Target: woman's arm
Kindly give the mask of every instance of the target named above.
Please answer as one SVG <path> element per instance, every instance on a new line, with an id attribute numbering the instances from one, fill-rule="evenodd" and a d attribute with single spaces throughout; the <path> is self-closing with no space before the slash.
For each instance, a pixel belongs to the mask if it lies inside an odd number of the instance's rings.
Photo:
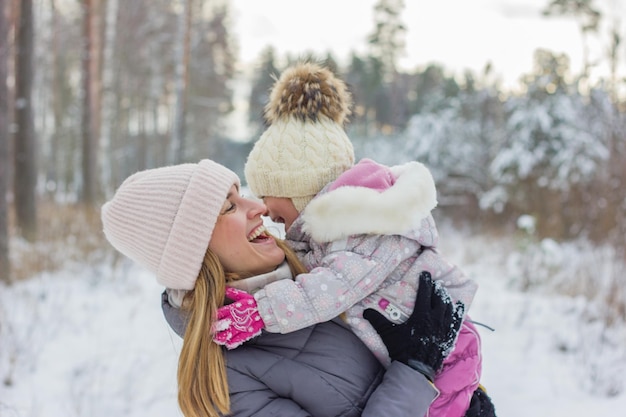
<path id="1" fill-rule="evenodd" d="M 240 373 L 229 370 L 228 377 L 230 390 L 231 408 L 231 417 L 265 416 L 288 417 L 309 417 L 312 415 L 305 410 L 297 403 L 289 398 L 284 398 L 278 395 L 260 380 L 244 373 Z"/>
<path id="2" fill-rule="evenodd" d="M 399 362 L 393 362 L 386 372 L 382 381 L 369 398 L 362 413 L 356 405 L 345 409 L 344 416 L 380 417 L 413 417 L 426 415 L 427 410 L 438 394 L 437 390 L 422 374 Z M 308 411 L 300 406 L 303 396 L 315 396 L 316 391 L 301 387 L 294 387 L 295 399 L 282 397 L 255 378 L 240 374 L 234 377 L 229 373 L 229 386 L 246 387 L 246 390 L 231 394 L 232 410 L 232 415 L 238 417 L 248 416 L 269 415 L 279 417 L 297 417 L 312 416 L 327 417 L 326 410 L 317 408 L 312 411 Z M 310 400 L 319 404 L 326 399 L 317 397 Z"/>
<path id="3" fill-rule="evenodd" d="M 245 345 L 233 351 L 227 351 L 232 366 L 251 370 L 251 365 L 261 362 L 254 359 L 255 344 L 260 343 L 264 352 L 281 352 L 281 365 L 293 360 L 301 363 L 309 357 L 315 361 L 311 364 L 303 364 L 305 370 L 313 372 L 307 376 L 299 375 L 294 369 L 301 369 L 294 364 L 288 365 L 287 377 L 275 378 L 271 375 L 272 384 L 262 380 L 269 374 L 264 370 L 259 371 L 263 378 L 230 368 L 228 374 L 233 416 L 240 417 L 256 415 L 274 415 L 278 417 L 320 416 L 307 410 L 303 405 L 324 403 L 331 408 L 336 394 L 345 400 L 344 416 L 384 417 L 423 416 L 438 393 L 422 374 L 399 362 L 393 362 L 381 380 L 382 366 L 356 336 L 341 322 L 337 320 L 285 335 L 267 333 L 251 342 L 252 346 Z M 165 291 L 162 296 L 162 307 L 167 323 L 182 338 L 187 324 L 183 311 L 170 305 Z M 276 394 L 277 388 L 271 385 L 277 381 L 287 382 L 290 378 L 293 390 L 290 398 Z M 322 395 L 315 379 L 324 380 L 324 388 L 331 389 Z M 270 366 L 272 372 L 279 372 L 275 366 Z M 308 385 L 298 381 L 306 381 L 314 385 Z M 250 366 L 246 363 L 252 359 Z"/>
<path id="4" fill-rule="evenodd" d="M 420 373 L 398 361 L 394 361 L 387 370 L 381 383 L 369 399 L 361 417 L 404 417 L 425 416 L 430 404 L 434 401 L 438 394 L 435 386 L 431 383 Z"/>

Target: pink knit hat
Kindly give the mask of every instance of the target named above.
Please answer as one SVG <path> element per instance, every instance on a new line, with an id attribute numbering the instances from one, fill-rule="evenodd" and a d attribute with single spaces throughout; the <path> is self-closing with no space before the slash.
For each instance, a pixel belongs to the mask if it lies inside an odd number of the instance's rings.
<path id="1" fill-rule="evenodd" d="M 101 214 L 105 236 L 117 250 L 156 274 L 157 281 L 168 288 L 187 290 L 193 289 L 216 222 L 230 188 L 235 184 L 239 186 L 239 178 L 234 172 L 215 162 L 205 159 L 196 164 L 183 164 L 140 171 L 128 177 L 118 189 L 113 198 L 102 206 Z"/>

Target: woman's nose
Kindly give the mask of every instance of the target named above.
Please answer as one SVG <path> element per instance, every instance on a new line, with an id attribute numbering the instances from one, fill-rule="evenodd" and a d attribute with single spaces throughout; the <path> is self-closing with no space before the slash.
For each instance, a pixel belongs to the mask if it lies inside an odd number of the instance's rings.
<path id="1" fill-rule="evenodd" d="M 263 203 L 259 201 L 250 200 L 251 203 L 250 208 L 248 212 L 250 217 L 253 218 L 259 215 L 264 216 L 262 215 L 267 215 L 268 210 L 264 203 Z"/>

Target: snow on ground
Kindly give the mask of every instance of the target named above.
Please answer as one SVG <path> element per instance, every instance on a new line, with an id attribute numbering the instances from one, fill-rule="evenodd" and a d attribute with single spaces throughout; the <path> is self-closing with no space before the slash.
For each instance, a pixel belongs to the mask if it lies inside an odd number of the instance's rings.
<path id="1" fill-rule="evenodd" d="M 508 259 L 513 250 L 511 243 L 480 236 L 472 238 L 446 230 L 441 237 L 444 254 L 448 259 L 461 266 L 468 275 L 479 283 L 480 287 L 469 313 L 473 320 L 489 325 L 496 331 L 481 331 L 483 346 L 483 384 L 493 398 L 499 417 L 540 416 L 563 417 L 615 415 L 615 410 L 626 409 L 626 352 L 623 347 L 626 341 L 626 328 L 606 329 L 600 321 L 587 319 L 593 309 L 582 297 L 574 298 L 538 293 L 524 293 L 512 289 L 512 276 L 517 272 L 510 270 Z M 621 390 L 620 395 L 606 395 L 614 389 Z M 580 255 L 572 252 L 571 257 Z"/>
<path id="2" fill-rule="evenodd" d="M 181 341 L 167 326 L 160 309 L 160 288 L 152 275 L 123 259 L 110 265 L 77 265 L 60 272 L 42 275 L 10 287 L 0 287 L 0 417 L 140 416 L 163 417 L 181 415 L 176 402 L 176 370 Z M 588 320 L 590 308 L 584 300 L 537 293 L 523 293 L 514 288 L 507 260 L 510 244 L 481 237 L 470 237 L 450 229 L 441 232 L 443 253 L 481 285 L 470 314 L 472 318 L 496 329 L 482 331 L 484 364 L 483 382 L 494 401 L 500 417 L 557 416 L 575 417 L 609 415 L 626 408 L 626 355 L 623 348 L 626 337 L 625 328 L 607 329 L 598 321 Z"/>

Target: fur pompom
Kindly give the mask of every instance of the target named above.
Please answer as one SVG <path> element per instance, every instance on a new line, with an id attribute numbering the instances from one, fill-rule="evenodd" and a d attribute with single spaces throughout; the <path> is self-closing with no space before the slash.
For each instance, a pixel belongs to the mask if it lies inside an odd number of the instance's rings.
<path id="1" fill-rule="evenodd" d="M 287 69 L 276 82 L 271 92 L 269 102 L 265 108 L 265 118 L 268 124 L 272 124 L 278 120 L 293 117 L 304 122 L 308 121 L 317 122 L 322 115 L 343 126 L 351 112 L 350 107 L 352 103 L 351 95 L 344 82 L 334 76 L 330 70 L 313 63 L 301 63 Z"/>

